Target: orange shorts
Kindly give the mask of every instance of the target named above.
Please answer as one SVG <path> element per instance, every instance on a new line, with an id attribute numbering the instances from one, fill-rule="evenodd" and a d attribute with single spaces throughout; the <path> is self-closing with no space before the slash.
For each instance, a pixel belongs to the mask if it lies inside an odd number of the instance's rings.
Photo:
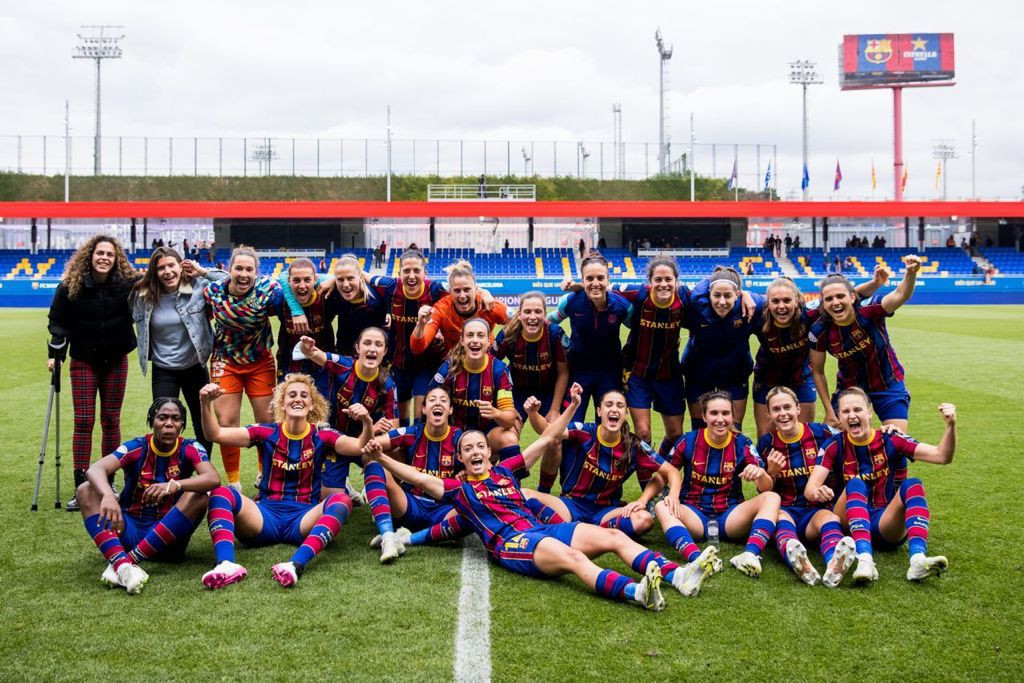
<path id="1" fill-rule="evenodd" d="M 273 394 L 276 384 L 276 373 L 274 359 L 271 354 L 267 353 L 260 359 L 253 363 L 241 365 L 228 362 L 211 361 L 211 380 L 223 388 L 226 394 L 246 393 L 250 398 L 268 396 Z"/>

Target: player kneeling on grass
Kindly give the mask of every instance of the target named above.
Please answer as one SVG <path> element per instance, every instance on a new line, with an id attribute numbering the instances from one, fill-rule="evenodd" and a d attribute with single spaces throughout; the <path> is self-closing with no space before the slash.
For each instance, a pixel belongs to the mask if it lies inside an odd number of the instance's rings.
<path id="1" fill-rule="evenodd" d="M 730 392 L 717 390 L 703 394 L 698 401 L 706 427 L 688 432 L 677 441 L 666 459 L 683 474 L 680 513 L 674 516 L 664 500 L 655 505 L 655 514 L 670 543 L 691 563 L 702 555 L 693 538 L 700 540 L 707 538 L 709 522 L 715 519 L 725 540 L 740 540 L 746 536 L 745 550 L 729 560 L 735 568 L 751 577 L 758 577 L 761 573 L 760 556 L 775 530 L 780 506 L 780 496 L 772 491 L 773 479 L 766 471 L 749 438 L 733 430 L 733 401 Z M 742 481 L 755 482 L 760 494 L 749 500 L 743 500 Z"/>
<path id="2" fill-rule="evenodd" d="M 130 595 L 140 593 L 149 575 L 138 565 L 144 560 L 180 560 L 193 533 L 207 510 L 207 492 L 220 484 L 219 475 L 210 463 L 206 450 L 197 441 L 180 437 L 186 425 L 186 408 L 177 398 L 160 397 L 151 404 L 147 418 L 153 433 L 126 442 L 90 467 L 86 474 L 87 480 L 78 487 L 76 495 L 86 528 L 109 564 L 100 579 L 109 586 L 125 588 Z M 118 469 L 123 469 L 125 484 L 118 498 L 108 481 Z"/>
<path id="3" fill-rule="evenodd" d="M 844 536 L 839 518 L 821 502 L 810 502 L 803 493 L 820 449 L 832 438 L 835 432 L 825 423 L 804 423 L 799 420 L 803 407 L 796 392 L 788 387 L 778 386 L 767 391 L 764 404 L 772 429 L 758 440 L 757 451 L 766 463 L 768 472 L 774 479 L 774 490 L 781 498 L 781 507 L 775 535 L 778 552 L 790 568 L 807 584 L 814 585 L 820 580 L 828 587 L 837 587 L 856 556 L 852 537 Z M 819 541 L 826 567 L 823 579 L 812 564 L 801 539 L 808 542 Z"/>
<path id="4" fill-rule="evenodd" d="M 201 578 L 205 587 L 214 589 L 238 582 L 247 576 L 246 568 L 234 562 L 236 534 L 245 545 L 258 546 L 285 543 L 299 546 L 289 561 L 273 565 L 272 576 L 284 587 L 294 586 L 306 566 L 339 532 L 351 511 L 351 500 L 345 492 L 333 493 L 321 502 L 321 472 L 328 453 L 354 453 L 369 440 L 373 426 L 370 415 L 362 405 L 354 404 L 347 409 L 351 419 L 362 421 L 363 431 L 359 439 L 341 435 L 337 430 L 315 426 L 327 416 L 327 402 L 316 390 L 312 379 L 306 374 L 290 374 L 275 388 L 272 404 L 276 422 L 239 428 L 225 428 L 218 424 L 212 405 L 222 392 L 218 385 L 209 384 L 200 391 L 204 426 L 209 439 L 224 446 L 258 448 L 262 473 L 258 482 L 259 500 L 255 501 L 226 485 L 211 491 L 208 518 L 217 564 Z"/>
<path id="5" fill-rule="evenodd" d="M 564 430 L 581 402 L 582 388 L 575 384 L 570 390 L 570 404 L 524 452 L 492 465 L 490 448 L 484 435 L 476 430 L 465 431 L 458 443 L 458 457 L 465 469 L 465 479 L 437 478 L 383 455 L 378 442 L 371 442 L 365 450 L 369 456 L 378 458 L 393 475 L 416 486 L 435 499 L 449 503 L 473 525 L 493 560 L 510 571 L 540 578 L 573 573 L 599 594 L 610 599 L 634 601 L 649 609 L 660 610 L 665 606 L 659 585 L 663 576 L 680 588 L 684 579 L 678 566 L 635 542 L 621 531 L 582 523 L 542 525 L 532 513 L 513 473 L 521 469 L 529 469 Z M 613 552 L 645 577 L 639 582 L 594 564 L 589 558 Z"/>
<path id="6" fill-rule="evenodd" d="M 824 446 L 807 484 L 805 494 L 808 500 L 825 502 L 833 500 L 835 492 L 825 484 L 830 472 L 840 472 L 846 487 L 835 502 L 834 510 L 846 523 L 856 544 L 857 566 L 853 575 L 855 583 L 877 581 L 878 575 L 873 558 L 873 543 L 891 550 L 907 540 L 910 562 L 906 576 L 908 580 L 917 581 L 941 574 L 949 566 L 946 556 L 926 556 L 930 514 L 921 479 L 908 477 L 907 459 L 942 465 L 952 462 L 956 445 L 956 410 L 953 404 L 943 403 L 938 406 L 946 426 L 938 446 L 918 442 L 898 432 L 887 433 L 872 428 L 872 407 L 867 394 L 857 386 L 841 391 L 837 398 L 840 425 L 843 431 Z"/>

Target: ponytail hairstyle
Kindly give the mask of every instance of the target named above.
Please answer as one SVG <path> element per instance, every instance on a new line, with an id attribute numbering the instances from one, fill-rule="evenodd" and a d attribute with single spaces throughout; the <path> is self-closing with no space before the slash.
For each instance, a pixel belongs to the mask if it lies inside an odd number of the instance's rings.
<path id="1" fill-rule="evenodd" d="M 462 432 L 455 444 L 457 455 L 461 455 L 461 445 L 463 440 L 470 434 L 478 434 L 484 437 L 485 444 L 487 444 L 488 449 L 491 450 L 491 458 L 492 465 L 495 464 L 494 459 L 495 454 L 487 442 L 486 435 L 483 431 L 476 429 L 469 429 Z"/>
<path id="2" fill-rule="evenodd" d="M 426 259 L 423 253 L 419 249 L 411 247 L 402 252 L 399 258 L 399 262 L 400 264 L 406 260 L 412 259 L 419 260 L 425 271 L 426 269 Z"/>
<path id="3" fill-rule="evenodd" d="M 376 379 L 372 383 L 377 390 L 378 395 L 382 396 L 386 395 L 386 383 L 389 376 L 390 368 L 390 363 L 382 360 L 378 367 Z M 387 350 L 388 336 L 384 329 L 374 326 L 368 326 L 361 331 L 356 340 L 356 352 L 360 342 L 368 332 L 374 332 L 380 334 L 384 340 L 384 351 L 386 359 Z M 358 356 L 354 362 L 358 363 Z"/>
<path id="4" fill-rule="evenodd" d="M 632 432 L 628 417 L 624 417 L 621 424 L 619 433 L 620 443 L 622 444 L 624 456 L 627 460 L 633 457 L 634 441 L 638 442 L 642 441 L 637 435 Z M 599 407 L 603 402 L 604 398 L 611 394 L 620 394 L 625 400 L 625 394 L 621 391 L 617 389 L 611 389 L 602 394 L 597 404 Z M 626 413 L 628 416 L 628 408 Z"/>
<path id="5" fill-rule="evenodd" d="M 304 257 L 300 257 L 293 260 L 288 266 L 289 277 L 293 269 L 298 268 L 307 268 L 312 270 L 316 275 L 318 271 L 316 266 L 311 259 Z"/>
<path id="6" fill-rule="evenodd" d="M 766 395 L 765 406 L 768 406 L 773 398 L 779 395 L 785 395 L 792 399 L 795 405 L 799 408 L 800 404 L 800 401 L 796 393 L 788 387 L 781 385 L 771 388 Z"/>
<path id="7" fill-rule="evenodd" d="M 845 276 L 841 274 L 835 273 L 825 276 L 821 281 L 819 289 L 819 293 L 823 293 L 824 287 L 835 284 L 842 284 L 847 290 L 856 302 L 856 293 L 852 282 Z M 822 306 L 822 310 L 828 315 L 831 320 L 832 315 L 827 306 Z"/>
<path id="8" fill-rule="evenodd" d="M 712 401 L 717 400 L 725 400 L 732 406 L 732 398 L 730 393 L 723 390 L 716 389 L 705 393 L 698 398 L 698 402 L 701 407 L 701 416 L 703 417 L 706 412 L 708 404 Z"/>
<path id="9" fill-rule="evenodd" d="M 248 256 L 254 260 L 256 272 L 258 278 L 260 271 L 260 259 L 254 248 L 249 246 L 240 244 L 232 250 L 228 265 L 229 272 L 237 257 L 242 256 Z"/>
<path id="10" fill-rule="evenodd" d="M 360 288 L 364 299 L 367 299 L 368 289 L 365 279 L 362 278 L 362 267 L 357 256 L 351 253 L 345 253 L 336 260 L 333 266 L 334 272 L 340 266 L 347 265 L 351 265 L 359 276 Z"/>
<path id="11" fill-rule="evenodd" d="M 490 333 L 490 324 L 482 318 L 478 317 L 474 317 L 465 321 L 463 324 L 459 342 L 454 345 L 448 354 L 449 368 L 445 378 L 445 383 L 454 386 L 454 379 L 457 373 L 462 369 L 465 358 L 465 350 L 462 344 L 462 337 L 466 329 L 470 324 L 479 323 L 483 325 Z M 488 348 L 487 353 L 491 353 Z"/>
<path id="12" fill-rule="evenodd" d="M 865 403 L 869 410 L 873 412 L 872 403 L 869 396 L 862 388 L 855 386 L 849 387 L 839 392 L 836 397 L 836 405 L 838 405 L 842 398 L 852 395 L 860 397 Z"/>
<path id="13" fill-rule="evenodd" d="M 736 269 L 730 266 L 716 266 L 713 271 L 709 279 L 709 287 L 720 281 L 725 281 L 733 284 L 737 292 L 742 290 L 742 278 Z"/>
<path id="14" fill-rule="evenodd" d="M 596 263 L 603 266 L 610 274 L 610 263 L 598 250 L 591 250 L 582 260 L 580 264 L 580 275 L 582 278 L 583 271 L 586 266 Z"/>
<path id="15" fill-rule="evenodd" d="M 519 316 L 524 302 L 529 299 L 540 299 L 546 310 L 546 302 L 545 295 L 538 290 L 532 290 L 519 296 L 519 306 L 516 312 L 511 318 L 504 328 L 504 340 L 513 343 L 518 339 L 522 332 L 522 323 Z"/>
<path id="16" fill-rule="evenodd" d="M 791 324 L 793 331 L 793 338 L 802 339 L 805 335 L 805 326 L 803 321 L 804 303 L 803 297 L 797 285 L 790 277 L 780 276 L 771 282 L 766 290 L 766 299 L 770 294 L 771 290 L 775 288 L 788 288 L 793 295 L 797 305 L 795 313 L 795 318 Z M 763 333 L 768 334 L 775 323 L 772 307 L 766 301 L 765 308 L 764 323 L 762 329 Z"/>
<path id="17" fill-rule="evenodd" d="M 646 270 L 646 278 L 648 283 L 650 283 L 655 269 L 662 266 L 669 267 L 673 272 L 674 276 L 678 279 L 680 275 L 678 264 L 674 258 L 662 256 L 649 259 Z"/>
<path id="18" fill-rule="evenodd" d="M 476 281 L 476 276 L 472 265 L 467 260 L 459 260 L 454 262 L 444 269 L 448 272 L 448 278 L 449 290 L 452 285 L 452 279 L 455 277 L 469 277 L 475 285 Z"/>

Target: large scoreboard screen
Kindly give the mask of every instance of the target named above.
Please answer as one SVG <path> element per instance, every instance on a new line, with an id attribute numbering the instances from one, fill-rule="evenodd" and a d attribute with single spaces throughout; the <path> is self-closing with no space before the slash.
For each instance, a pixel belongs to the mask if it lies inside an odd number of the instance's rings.
<path id="1" fill-rule="evenodd" d="M 915 34 L 876 34 L 844 35 L 840 51 L 840 88 L 886 87 L 906 83 L 949 81 L 954 80 L 954 38 L 952 33 L 919 33 Z"/>

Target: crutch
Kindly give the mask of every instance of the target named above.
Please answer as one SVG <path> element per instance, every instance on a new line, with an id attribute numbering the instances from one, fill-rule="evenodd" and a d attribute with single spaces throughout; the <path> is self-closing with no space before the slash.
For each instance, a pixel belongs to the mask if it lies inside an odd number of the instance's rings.
<path id="1" fill-rule="evenodd" d="M 39 456 L 37 473 L 31 510 L 37 511 L 45 453 L 49 431 L 51 413 L 56 403 L 55 452 L 56 488 L 54 507 L 59 510 L 62 506 L 60 496 L 60 395 L 61 387 L 60 376 L 62 363 L 66 355 L 67 339 L 54 339 L 49 342 L 49 354 L 54 360 L 54 366 L 51 376 L 50 389 L 46 415 L 44 421 L 42 441 Z"/>

